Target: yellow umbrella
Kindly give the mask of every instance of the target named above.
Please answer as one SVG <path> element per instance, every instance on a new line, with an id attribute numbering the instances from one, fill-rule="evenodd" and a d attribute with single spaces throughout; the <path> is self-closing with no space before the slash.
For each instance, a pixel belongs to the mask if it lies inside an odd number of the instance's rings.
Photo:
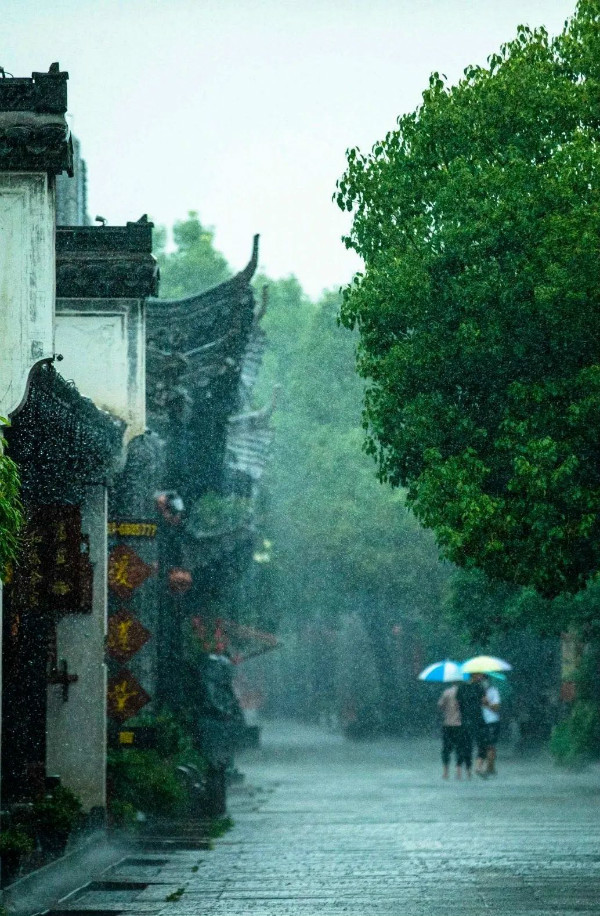
<path id="1" fill-rule="evenodd" d="M 482 673 L 503 672 L 512 670 L 512 666 L 504 660 L 490 656 L 481 655 L 470 659 L 463 663 L 461 667 L 463 672 L 471 674 L 476 673 Z"/>

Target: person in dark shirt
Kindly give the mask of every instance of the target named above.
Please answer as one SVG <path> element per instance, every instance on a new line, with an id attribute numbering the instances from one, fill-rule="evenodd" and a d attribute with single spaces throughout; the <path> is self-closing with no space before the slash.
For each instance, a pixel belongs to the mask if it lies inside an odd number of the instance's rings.
<path id="1" fill-rule="evenodd" d="M 465 743 L 464 755 L 470 759 L 474 742 L 477 747 L 477 756 L 475 766 L 475 772 L 479 775 L 484 775 L 485 762 L 487 753 L 486 731 L 482 708 L 485 701 L 486 691 L 483 682 L 483 674 L 478 673 L 470 675 L 470 680 L 460 684 L 457 690 L 456 698 L 460 710 L 463 729 L 463 739 Z"/>

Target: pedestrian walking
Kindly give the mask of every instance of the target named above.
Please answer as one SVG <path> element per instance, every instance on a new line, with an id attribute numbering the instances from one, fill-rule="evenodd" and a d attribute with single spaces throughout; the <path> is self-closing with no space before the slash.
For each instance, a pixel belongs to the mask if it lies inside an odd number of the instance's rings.
<path id="1" fill-rule="evenodd" d="M 501 700 L 498 688 L 494 685 L 486 681 L 486 690 L 482 708 L 482 712 L 486 730 L 486 775 L 496 775 L 496 748 L 500 726 L 500 710 Z"/>
<path id="2" fill-rule="evenodd" d="M 460 710 L 462 726 L 462 736 L 464 744 L 463 757 L 472 759 L 473 745 L 477 746 L 477 756 L 475 766 L 475 772 L 479 775 L 485 775 L 485 770 L 487 754 L 487 738 L 486 727 L 483 715 L 483 706 L 486 691 L 483 682 L 483 673 L 472 673 L 468 681 L 461 683 L 457 689 L 456 699 Z"/>
<path id="3" fill-rule="evenodd" d="M 442 736 L 442 750 L 443 778 L 448 780 L 450 763 L 453 753 L 456 760 L 456 778 L 461 780 L 463 763 L 467 768 L 467 776 L 470 777 L 471 760 L 465 758 L 465 745 L 460 708 L 457 699 L 458 684 L 454 684 L 446 689 L 441 695 L 438 701 L 438 706 L 443 713 Z"/>

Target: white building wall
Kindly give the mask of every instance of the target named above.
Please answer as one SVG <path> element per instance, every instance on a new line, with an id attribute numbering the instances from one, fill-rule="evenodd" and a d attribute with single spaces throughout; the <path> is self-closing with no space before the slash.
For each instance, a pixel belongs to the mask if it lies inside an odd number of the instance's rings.
<path id="1" fill-rule="evenodd" d="M 55 284 L 55 207 L 54 180 L 45 173 L 0 173 L 0 339 L 1 343 L 0 376 L 0 416 L 6 417 L 17 408 L 24 398 L 28 375 L 34 364 L 43 358 L 52 357 L 54 352 L 53 335 Z"/>
<path id="2" fill-rule="evenodd" d="M 106 700 L 107 678 L 104 656 L 106 631 L 106 583 L 107 579 L 106 558 L 107 505 L 105 487 L 95 486 L 88 489 L 86 501 L 82 509 L 82 531 L 90 538 L 90 558 L 94 567 L 93 582 L 93 609 L 91 614 L 67 614 L 58 622 L 57 633 L 58 661 L 67 660 L 69 673 L 78 674 L 79 681 L 69 686 L 68 701 L 63 700 L 62 685 L 49 685 L 47 717 L 47 773 L 60 775 L 63 784 L 73 790 L 81 799 L 86 810 L 96 806 L 104 807 L 106 803 Z"/>
<path id="3" fill-rule="evenodd" d="M 145 406 L 145 341 L 144 304 L 139 300 L 116 299 L 112 300 L 58 299 L 56 309 L 56 350 L 64 359 L 58 365 L 62 377 L 73 380 L 82 395 L 91 398 L 98 407 L 124 420 L 127 425 L 125 443 L 146 431 Z"/>

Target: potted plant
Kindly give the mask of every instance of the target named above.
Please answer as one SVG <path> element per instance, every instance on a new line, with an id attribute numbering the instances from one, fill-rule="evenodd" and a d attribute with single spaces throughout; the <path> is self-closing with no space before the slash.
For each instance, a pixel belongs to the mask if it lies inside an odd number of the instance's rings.
<path id="1" fill-rule="evenodd" d="M 75 794 L 65 787 L 59 785 L 41 801 L 34 804 L 34 819 L 38 837 L 42 851 L 53 856 L 58 856 L 64 853 L 70 834 L 74 827 L 81 818 L 82 808 L 81 803 Z"/>
<path id="2" fill-rule="evenodd" d="M 25 831 L 18 827 L 12 827 L 0 832 L 0 849 L 1 865 L 2 887 L 10 884 L 17 877 L 22 857 L 32 854 L 34 847 L 34 843 L 32 839 Z"/>

